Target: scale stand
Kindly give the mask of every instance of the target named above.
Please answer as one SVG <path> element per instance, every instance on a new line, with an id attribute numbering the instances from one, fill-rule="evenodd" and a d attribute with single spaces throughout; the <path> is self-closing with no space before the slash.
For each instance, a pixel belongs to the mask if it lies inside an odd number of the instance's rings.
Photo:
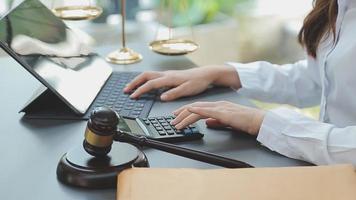
<path id="1" fill-rule="evenodd" d="M 114 64 L 119 64 L 124 65 L 136 63 L 141 61 L 142 59 L 142 55 L 127 47 L 126 46 L 126 35 L 125 30 L 126 10 L 126 0 L 121 0 L 121 5 L 122 25 L 122 48 L 120 49 L 110 53 L 106 58 L 107 61 Z"/>

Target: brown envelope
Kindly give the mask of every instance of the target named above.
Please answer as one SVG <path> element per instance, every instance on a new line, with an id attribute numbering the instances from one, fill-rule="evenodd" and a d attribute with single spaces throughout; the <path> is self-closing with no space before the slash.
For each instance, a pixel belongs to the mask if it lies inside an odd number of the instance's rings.
<path id="1" fill-rule="evenodd" d="M 129 169 L 121 172 L 118 178 L 118 183 L 117 200 L 356 200 L 356 174 L 352 165 L 337 165 L 335 166 L 295 167 L 275 168 L 233 169 L 198 170 L 200 169 L 157 169 L 139 168 Z"/>

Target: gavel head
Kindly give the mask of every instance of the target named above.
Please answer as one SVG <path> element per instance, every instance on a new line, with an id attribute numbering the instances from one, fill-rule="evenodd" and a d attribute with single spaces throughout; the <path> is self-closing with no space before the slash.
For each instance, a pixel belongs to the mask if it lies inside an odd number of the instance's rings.
<path id="1" fill-rule="evenodd" d="M 93 110 L 88 121 L 85 133 L 85 138 L 83 144 L 85 151 L 91 155 L 97 157 L 104 157 L 110 152 L 112 143 L 113 143 L 115 133 L 117 132 L 117 126 L 119 122 L 119 118 L 116 112 L 108 108 L 104 107 L 100 107 Z"/>

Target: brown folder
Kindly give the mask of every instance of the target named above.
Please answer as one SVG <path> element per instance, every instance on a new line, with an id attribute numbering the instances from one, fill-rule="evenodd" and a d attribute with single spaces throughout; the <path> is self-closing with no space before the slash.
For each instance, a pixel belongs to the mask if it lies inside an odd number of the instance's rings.
<path id="1" fill-rule="evenodd" d="M 159 169 L 137 168 L 129 169 L 121 172 L 118 178 L 118 183 L 117 200 L 356 200 L 356 174 L 352 165 L 337 165 L 335 166 L 295 167 L 275 168 L 233 169 L 198 170 L 200 169 Z"/>

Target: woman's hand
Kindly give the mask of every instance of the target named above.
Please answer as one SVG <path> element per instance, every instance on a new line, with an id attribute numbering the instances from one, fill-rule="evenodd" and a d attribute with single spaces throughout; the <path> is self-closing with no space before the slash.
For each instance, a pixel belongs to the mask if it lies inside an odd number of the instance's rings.
<path id="1" fill-rule="evenodd" d="M 177 129 L 181 129 L 201 119 L 207 119 L 206 124 L 210 127 L 230 127 L 237 130 L 241 130 L 255 136 L 258 135 L 261 125 L 265 115 L 265 111 L 259 109 L 247 107 L 229 102 L 223 101 L 219 101 L 217 102 L 198 102 L 187 105 L 180 108 L 173 113 L 177 117 L 171 122 Z"/>
<path id="2" fill-rule="evenodd" d="M 210 84 L 232 87 L 237 89 L 241 87 L 238 75 L 234 68 L 230 66 L 209 66 L 205 67 L 194 68 L 187 70 L 179 70 L 160 72 L 144 72 L 138 76 L 133 80 L 124 88 L 124 92 L 128 93 L 129 92 L 135 90 L 130 96 L 132 98 L 137 98 L 143 94 L 148 92 L 152 90 L 166 87 L 171 88 L 167 91 L 161 95 L 161 100 L 166 101 L 174 100 L 175 99 L 186 96 L 190 96 L 198 94 L 206 90 Z"/>

